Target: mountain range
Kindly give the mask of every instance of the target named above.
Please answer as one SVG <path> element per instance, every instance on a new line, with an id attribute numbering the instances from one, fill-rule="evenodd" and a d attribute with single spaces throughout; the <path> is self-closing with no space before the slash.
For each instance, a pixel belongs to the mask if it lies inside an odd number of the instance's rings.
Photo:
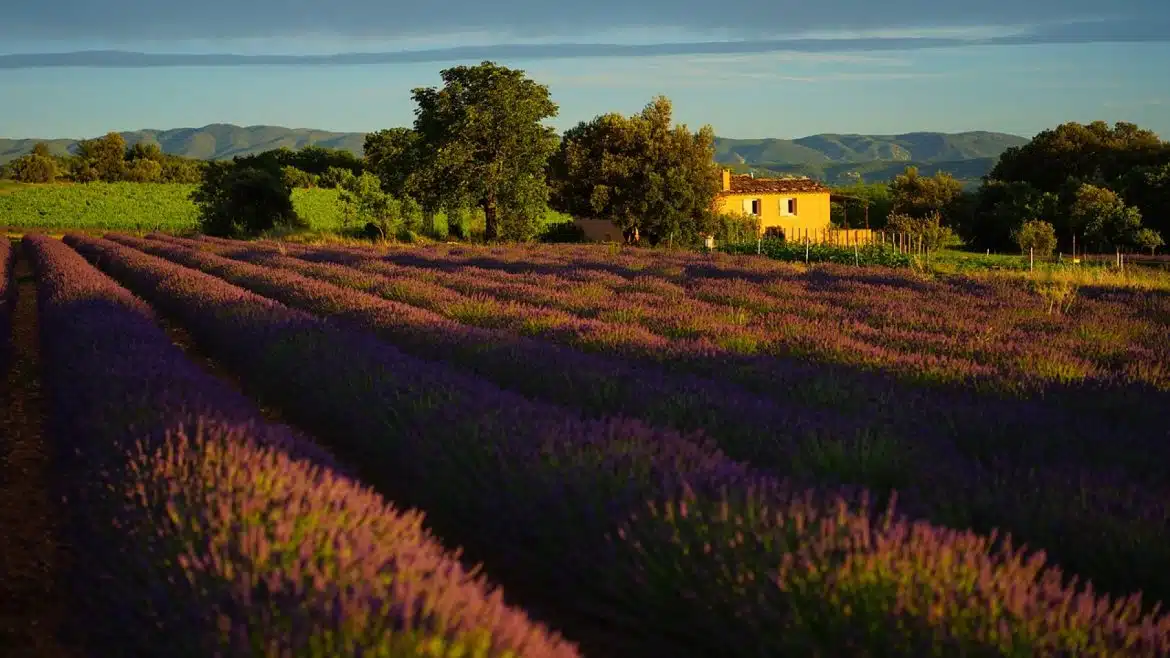
<path id="1" fill-rule="evenodd" d="M 895 135 L 821 134 L 791 140 L 775 138 L 751 139 L 716 138 L 716 161 L 739 171 L 751 170 L 764 175 L 771 173 L 806 175 L 834 184 L 842 184 L 862 179 L 873 182 L 888 180 L 909 165 L 917 165 L 925 175 L 945 170 L 961 180 L 974 181 L 991 169 L 1000 154 L 1008 148 L 1026 143 L 1027 138 L 999 132 L 973 131 L 956 133 L 918 132 Z M 128 143 L 156 142 L 165 153 L 200 159 L 225 159 L 284 147 L 295 149 L 311 144 L 332 148 L 346 149 L 360 155 L 365 134 L 272 126 L 237 126 L 229 124 L 212 124 L 204 127 L 161 130 L 141 130 L 121 133 Z M 0 165 L 31 151 L 36 142 L 46 142 L 53 153 L 64 154 L 72 152 L 78 139 L 0 139 Z"/>

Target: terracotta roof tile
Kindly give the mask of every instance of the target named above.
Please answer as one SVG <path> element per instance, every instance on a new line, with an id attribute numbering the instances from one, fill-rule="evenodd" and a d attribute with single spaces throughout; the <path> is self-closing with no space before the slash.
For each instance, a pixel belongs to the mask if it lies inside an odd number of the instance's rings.
<path id="1" fill-rule="evenodd" d="M 749 175 L 730 175 L 730 191 L 720 193 L 724 194 L 779 193 L 819 192 L 829 192 L 830 189 L 818 181 L 807 178 L 753 178 Z"/>

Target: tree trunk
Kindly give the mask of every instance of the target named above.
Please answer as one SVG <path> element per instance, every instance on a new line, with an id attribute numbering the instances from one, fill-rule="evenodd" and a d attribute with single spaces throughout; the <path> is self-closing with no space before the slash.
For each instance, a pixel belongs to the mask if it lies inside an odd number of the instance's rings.
<path id="1" fill-rule="evenodd" d="M 498 239 L 499 235 L 497 207 L 495 196 L 489 196 L 484 204 L 485 220 L 485 240 L 492 241 Z"/>
<path id="2" fill-rule="evenodd" d="M 426 209 L 424 212 L 424 230 L 428 236 L 434 237 L 437 233 L 435 227 L 436 211 L 432 209 Z"/>

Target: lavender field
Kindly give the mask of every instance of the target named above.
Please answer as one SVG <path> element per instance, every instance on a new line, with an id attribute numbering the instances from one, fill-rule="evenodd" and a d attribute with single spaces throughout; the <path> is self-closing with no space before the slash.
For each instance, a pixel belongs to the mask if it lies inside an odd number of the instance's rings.
<path id="1" fill-rule="evenodd" d="M 23 656 L 761 657 L 933 656 L 1170 657 L 1170 536 L 1170 294 L 1161 291 L 830 265 L 807 267 L 746 256 L 567 246 L 364 248 L 113 234 L 0 242 L 0 363 L 5 367 L 0 484 L 0 644 Z"/>

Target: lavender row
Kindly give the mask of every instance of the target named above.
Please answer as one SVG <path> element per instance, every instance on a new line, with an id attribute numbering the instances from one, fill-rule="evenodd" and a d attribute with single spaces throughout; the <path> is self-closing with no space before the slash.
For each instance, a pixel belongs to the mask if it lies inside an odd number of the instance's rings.
<path id="1" fill-rule="evenodd" d="M 808 460 L 807 447 L 819 443 L 895 443 L 872 416 L 849 420 L 836 413 L 766 399 L 719 382 L 683 374 L 673 374 L 604 354 L 590 354 L 503 331 L 463 325 L 430 311 L 363 292 L 377 290 L 378 277 L 338 265 L 304 263 L 304 272 L 242 262 L 184 246 L 111 234 L 107 239 L 216 275 L 261 295 L 349 325 L 369 329 L 399 349 L 421 358 L 451 363 L 512 391 L 581 410 L 596 417 L 621 415 L 640 418 L 651 425 L 674 428 L 684 432 L 699 431 L 718 439 L 721 448 L 738 459 L 769 469 Z"/>
<path id="2" fill-rule="evenodd" d="M 59 484 L 68 516 L 67 532 L 77 551 L 70 569 L 75 639 L 95 655 L 251 656 L 256 654 L 317 656 L 393 652 L 415 653 L 435 643 L 487 656 L 573 657 L 576 651 L 504 604 L 482 578 L 467 572 L 424 531 L 419 512 L 400 512 L 347 477 L 328 454 L 287 427 L 264 423 L 249 400 L 194 365 L 156 325 L 150 309 L 64 244 L 42 236 L 28 236 L 24 243 L 37 271 L 46 385 L 53 411 L 48 428 L 60 456 Z"/>
<path id="3" fill-rule="evenodd" d="M 154 241 L 198 249 L 198 254 L 131 239 L 127 244 L 228 277 L 290 303 L 299 303 L 316 312 L 327 312 L 319 293 L 306 300 L 297 291 L 315 287 L 305 277 L 382 296 L 383 302 L 349 294 L 344 313 L 333 303 L 327 313 L 377 328 L 389 341 L 429 358 L 452 360 L 521 393 L 602 412 L 641 415 L 656 424 L 704 430 L 719 439 L 732 456 L 768 466 L 793 461 L 789 437 L 802 447 L 808 438 L 851 439 L 875 434 L 887 443 L 894 437 L 965 454 L 980 461 L 1011 459 L 1023 463 L 1116 466 L 1146 480 L 1165 481 L 1165 472 L 1155 464 L 1170 460 L 1170 443 L 1160 423 L 1140 422 L 1153 412 L 1126 416 L 1093 414 L 1082 403 L 1070 414 L 1068 401 L 1022 400 L 973 395 L 968 391 L 909 386 L 878 374 L 791 360 L 731 355 L 704 349 L 700 343 L 672 342 L 627 327 L 551 313 L 529 306 L 490 304 L 426 282 L 387 278 L 381 270 L 343 266 L 326 252 L 288 250 L 297 257 L 280 256 L 275 247 L 209 239 L 205 242 L 158 236 Z M 722 405 L 738 387 L 726 382 L 744 386 L 756 409 L 776 409 L 770 414 Z M 541 370 L 558 373 L 553 383 L 516 364 L 541 364 Z M 232 265 L 213 257 L 218 254 L 263 267 Z M 443 311 L 481 326 L 468 326 L 436 313 Z M 544 341 L 593 353 L 587 357 Z M 460 312 L 478 305 L 482 309 L 471 318 Z M 519 337 L 523 332 L 538 334 L 542 342 Z M 690 393 L 697 388 L 705 389 L 702 398 Z M 1150 400 L 1138 395 L 1134 403 Z"/>
<path id="4" fill-rule="evenodd" d="M 765 401 L 735 410 L 718 406 L 719 390 L 730 400 L 735 388 L 708 386 L 708 414 L 670 414 L 692 390 L 671 377 L 633 365 L 502 334 L 468 328 L 393 302 L 285 272 L 220 258 L 214 254 L 119 236 L 120 241 L 212 273 L 257 292 L 318 314 L 370 328 L 405 350 L 461 365 L 488 379 L 535 397 L 553 400 L 572 406 L 596 399 L 588 408 L 596 414 L 625 413 L 688 429 L 701 428 L 731 455 L 776 473 L 798 476 L 805 482 L 862 484 L 883 497 L 892 489 L 902 489 L 908 512 L 949 526 L 984 531 L 1006 527 L 1032 544 L 1051 549 L 1062 564 L 1088 575 L 1110 592 L 1121 593 L 1142 589 L 1158 598 L 1170 598 L 1170 575 L 1161 567 L 1170 557 L 1170 518 L 1163 503 L 1168 488 L 1134 486 L 1124 474 L 1067 463 L 992 458 L 986 467 L 957 456 L 938 429 L 928 424 L 899 442 L 887 436 L 858 435 L 843 418 L 793 407 L 777 409 Z M 1068 536 L 1085 537 L 1081 542 L 1066 542 Z M 656 418 L 645 410 L 664 409 Z M 1057 434 L 1052 440 L 1068 440 L 1070 436 Z"/>
<path id="5" fill-rule="evenodd" d="M 900 443 L 889 437 L 834 435 L 833 427 L 847 426 L 844 420 L 788 409 L 768 418 L 724 414 L 713 404 L 704 427 L 732 457 L 744 458 L 773 472 L 798 475 L 806 482 L 849 482 L 871 488 L 883 498 L 893 488 L 902 489 L 908 512 L 953 527 L 970 527 L 987 532 L 996 527 L 1008 528 L 1036 546 L 1054 549 L 1060 562 L 1090 576 L 1109 591 L 1124 593 L 1142 589 L 1159 598 L 1170 596 L 1170 579 L 1161 566 L 1170 556 L 1170 536 L 1170 520 L 1162 503 L 1166 489 L 1132 486 L 1122 474 L 1088 474 L 1080 467 L 996 459 L 992 466 L 979 466 L 957 456 L 929 425 Z M 532 347 L 549 350 L 503 356 L 493 363 L 481 357 L 516 341 L 516 336 L 470 335 L 466 343 L 456 342 L 468 328 L 449 327 L 438 317 L 419 316 L 417 311 L 349 289 L 333 287 L 289 273 L 222 259 L 210 254 L 118 237 L 127 244 L 138 245 L 305 309 L 368 327 L 406 349 L 465 365 L 487 378 L 532 395 L 570 404 L 622 384 L 632 388 L 604 400 L 596 413 L 635 412 L 678 399 L 689 389 L 649 389 L 646 369 L 590 370 L 590 356 L 576 354 L 577 362 L 560 362 L 551 344 L 531 343 Z M 756 433 L 756 441 L 736 440 L 725 428 L 745 419 Z M 823 434 L 801 438 L 783 431 L 802 424 L 823 428 Z M 664 416 L 668 424 L 686 426 L 689 418 Z M 1066 536 L 1093 537 L 1087 541 L 1067 542 Z M 1139 535 L 1151 540 L 1134 543 L 1130 538 Z M 760 402 L 756 410 L 769 410 L 768 403 Z M 1035 492 L 1021 501 L 1019 491 Z M 610 362 L 610 368 L 622 368 L 621 362 Z M 580 377 L 595 375 L 593 383 Z"/>
<path id="6" fill-rule="evenodd" d="M 0 241 L 0 377 L 7 372 L 7 366 L 11 351 L 10 341 L 11 337 L 11 316 L 15 298 L 16 290 L 13 279 L 15 259 L 15 254 L 10 241 L 6 238 Z"/>
<path id="7" fill-rule="evenodd" d="M 1140 322 L 1118 323 L 1130 315 L 1130 307 L 1086 298 L 1077 302 L 1075 318 L 1052 322 L 1037 295 L 1021 286 L 978 282 L 959 277 L 938 281 L 823 268 L 802 272 L 777 273 L 763 285 L 753 280 L 716 278 L 672 264 L 675 255 L 661 254 L 617 257 L 631 261 L 624 276 L 596 268 L 610 263 L 593 258 L 566 258 L 555 248 L 539 254 L 521 251 L 526 261 L 517 261 L 504 249 L 458 255 L 436 249 L 392 250 L 384 255 L 369 249 L 329 247 L 309 250 L 298 246 L 288 253 L 407 276 L 413 269 L 463 292 L 487 294 L 500 299 L 545 305 L 590 317 L 611 318 L 671 337 L 691 335 L 733 352 L 759 352 L 883 368 L 900 373 L 900 377 L 1029 395 L 1075 395 L 1077 406 L 1120 408 L 1122 417 L 1142 408 L 1141 402 L 1130 404 L 1115 389 L 1139 383 L 1165 388 L 1170 382 L 1163 369 L 1149 364 L 1170 360 L 1164 341 Z M 543 264 L 554 261 L 574 263 L 578 268 L 542 274 Z M 1113 337 L 1133 330 L 1146 337 L 1118 341 Z"/>
<path id="8" fill-rule="evenodd" d="M 828 655 L 1082 655 L 1154 656 L 1170 647 L 1170 620 L 1141 616 L 1136 597 L 1112 604 L 1061 585 L 1061 573 L 1043 568 L 1043 557 L 1028 556 L 987 539 L 887 517 L 876 520 L 864 509 L 798 496 L 676 436 L 618 423 L 589 423 L 402 356 L 360 334 L 321 326 L 322 336 L 271 336 L 283 349 L 250 340 L 253 322 L 287 323 L 294 314 L 271 302 L 266 304 L 220 281 L 109 243 L 75 240 L 93 258 L 162 299 L 193 324 L 211 325 L 216 306 L 235 308 L 219 319 L 222 334 L 234 336 L 236 366 L 258 378 L 267 369 L 265 388 L 278 387 L 286 410 L 297 411 L 361 453 L 391 480 L 408 481 L 438 526 L 492 555 L 488 567 L 557 594 L 640 642 L 615 655 L 744 656 L 813 653 Z M 440 381 L 451 387 L 459 380 L 466 394 L 435 390 Z M 402 383 L 412 379 L 430 384 L 401 392 Z M 401 390 L 391 397 L 375 394 L 383 386 Z"/>

